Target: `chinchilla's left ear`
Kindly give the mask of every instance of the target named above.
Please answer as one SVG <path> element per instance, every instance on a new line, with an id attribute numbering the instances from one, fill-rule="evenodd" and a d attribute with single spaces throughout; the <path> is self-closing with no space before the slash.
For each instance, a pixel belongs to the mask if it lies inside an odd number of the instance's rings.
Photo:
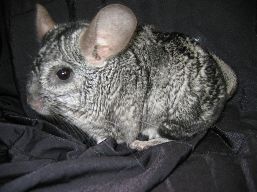
<path id="1" fill-rule="evenodd" d="M 42 5 L 38 4 L 36 4 L 36 26 L 38 39 L 41 40 L 48 31 L 54 28 L 55 24 L 55 23 L 52 19 L 48 12 Z"/>
<path id="2" fill-rule="evenodd" d="M 128 44 L 130 40 L 133 35 L 137 25 L 137 20 L 134 14 L 128 7 L 118 4 L 112 4 L 105 7 L 99 11 L 90 24 L 88 28 L 83 31 L 80 40 L 80 46 L 82 54 L 91 66 L 104 66 L 105 60 L 116 55 L 124 49 Z"/>

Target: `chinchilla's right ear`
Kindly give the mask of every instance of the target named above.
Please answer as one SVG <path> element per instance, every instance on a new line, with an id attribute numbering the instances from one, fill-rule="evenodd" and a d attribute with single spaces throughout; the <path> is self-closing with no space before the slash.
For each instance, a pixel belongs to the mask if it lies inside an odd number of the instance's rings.
<path id="1" fill-rule="evenodd" d="M 137 25 L 137 19 L 132 10 L 125 6 L 118 4 L 112 4 L 105 7 L 99 11 L 90 24 L 88 28 L 84 30 L 81 36 L 80 40 L 80 44 L 81 52 L 90 65 L 95 67 L 104 66 L 105 62 L 107 59 L 116 55 L 122 51 L 128 44 L 133 35 Z"/>
<path id="2" fill-rule="evenodd" d="M 46 33 L 50 30 L 54 28 L 55 24 L 55 23 L 52 19 L 48 12 L 42 5 L 38 4 L 36 4 L 36 22 L 37 36 L 39 40 L 43 40 L 42 39 Z"/>

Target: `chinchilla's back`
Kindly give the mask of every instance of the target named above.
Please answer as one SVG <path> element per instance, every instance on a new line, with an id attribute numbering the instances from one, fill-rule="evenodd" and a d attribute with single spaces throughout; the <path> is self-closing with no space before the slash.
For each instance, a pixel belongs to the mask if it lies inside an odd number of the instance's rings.
<path id="1" fill-rule="evenodd" d="M 178 33 L 164 33 L 156 32 L 150 27 L 144 27 L 142 31 L 138 33 L 133 42 L 132 49 L 139 60 L 146 66 L 149 73 L 149 81 L 147 89 L 147 96 L 143 121 L 148 123 L 143 124 L 144 130 L 152 129 L 153 125 L 160 128 L 160 131 L 173 137 L 179 138 L 193 135 L 198 132 L 205 130 L 210 127 L 218 118 L 226 100 L 230 97 L 235 89 L 236 82 L 236 78 L 232 70 L 222 61 L 199 46 L 199 44 L 188 37 Z"/>

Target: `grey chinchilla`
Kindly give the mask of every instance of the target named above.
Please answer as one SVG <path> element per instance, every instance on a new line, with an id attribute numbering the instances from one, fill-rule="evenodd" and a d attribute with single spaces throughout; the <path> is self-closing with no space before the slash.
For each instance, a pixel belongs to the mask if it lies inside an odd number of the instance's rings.
<path id="1" fill-rule="evenodd" d="M 222 111 L 226 102 L 235 91 L 237 82 L 236 76 L 229 66 L 213 54 L 204 49 L 195 41 L 180 33 L 163 33 L 155 31 L 153 27 L 149 26 L 138 27 L 136 17 L 130 9 L 120 4 L 109 5 L 100 10 L 90 23 L 81 21 L 56 25 L 45 8 L 38 4 L 36 10 L 36 27 L 38 37 L 41 41 L 41 46 L 35 61 L 27 86 L 27 99 L 30 106 L 39 113 L 46 116 L 58 116 L 83 130 L 99 143 L 108 137 L 113 137 L 119 143 L 125 142 L 132 148 L 142 149 L 168 141 L 163 135 L 173 138 L 179 139 L 192 136 L 209 128 L 214 124 Z M 140 133 L 149 137 L 149 141 L 141 141 L 135 140 Z"/>

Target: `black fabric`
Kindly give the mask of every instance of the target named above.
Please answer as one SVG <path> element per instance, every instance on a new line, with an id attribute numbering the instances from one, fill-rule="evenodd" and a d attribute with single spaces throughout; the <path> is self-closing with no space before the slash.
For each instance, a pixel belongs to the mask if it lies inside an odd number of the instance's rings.
<path id="1" fill-rule="evenodd" d="M 35 2 L 27 0 L 0 1 L 1 8 L 0 17 L 1 34 L 0 43 L 0 191 L 6 192 L 11 191 L 125 191 L 250 191 L 257 191 L 257 64 L 256 15 L 256 2 L 252 0 L 245 1 L 239 0 L 201 0 L 197 1 L 191 0 L 122 0 L 118 1 L 98 0 L 50 0 L 40 1 L 48 10 L 57 23 L 61 23 L 81 19 L 90 20 L 99 9 L 110 3 L 121 3 L 127 5 L 136 13 L 140 24 L 154 24 L 157 29 L 165 32 L 170 31 L 182 32 L 194 38 L 229 64 L 235 71 L 239 79 L 239 86 L 236 94 L 232 100 L 228 103 L 215 127 L 204 134 L 183 141 L 173 141 L 139 152 L 130 149 L 125 145 L 118 145 L 111 138 L 97 145 L 85 134 L 77 129 L 69 127 L 60 122 L 50 123 L 37 116 L 26 104 L 26 97 L 25 86 L 30 67 L 38 49 L 38 42 L 36 38 L 34 25 L 35 13 Z"/>
<path id="2" fill-rule="evenodd" d="M 173 141 L 169 143 L 160 145 L 142 152 L 132 151 L 124 145 L 118 145 L 111 139 L 92 147 L 87 147 L 55 127 L 51 127 L 43 122 L 33 125 L 28 123 L 23 125 L 0 123 L 1 131 L 0 140 L 7 146 L 9 162 L 1 164 L 0 178 L 2 186 L 0 191 L 78 191 L 146 191 L 150 190 L 157 191 L 256 191 L 257 150 L 256 127 L 257 120 L 251 118 L 257 114 L 250 113 L 240 117 L 239 113 L 234 107 L 229 107 L 222 122 L 219 123 L 215 129 L 211 130 L 205 135 L 199 135 L 187 141 Z"/>

